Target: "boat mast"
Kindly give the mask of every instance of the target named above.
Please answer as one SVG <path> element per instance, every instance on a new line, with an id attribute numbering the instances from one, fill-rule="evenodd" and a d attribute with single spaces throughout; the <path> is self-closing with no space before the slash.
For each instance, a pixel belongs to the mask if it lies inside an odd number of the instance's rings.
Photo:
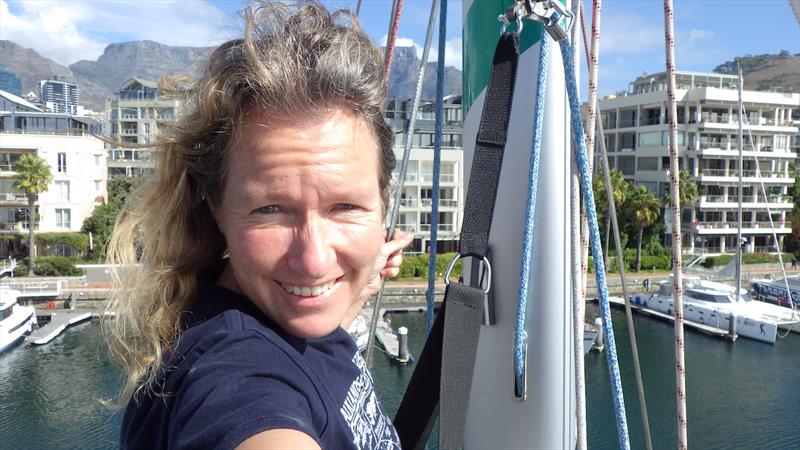
<path id="1" fill-rule="evenodd" d="M 738 173 L 739 177 L 738 198 L 738 214 L 737 237 L 736 244 L 737 248 L 736 279 L 736 291 L 735 296 L 737 304 L 740 300 L 741 286 L 742 243 L 742 201 L 743 179 L 743 104 L 742 96 L 743 86 L 743 79 L 740 65 L 738 67 L 738 138 L 739 154 Z"/>

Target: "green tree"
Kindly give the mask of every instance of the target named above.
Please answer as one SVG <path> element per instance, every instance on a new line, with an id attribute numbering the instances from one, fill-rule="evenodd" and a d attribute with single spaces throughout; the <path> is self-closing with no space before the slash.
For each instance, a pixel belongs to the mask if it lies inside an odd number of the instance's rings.
<path id="1" fill-rule="evenodd" d="M 697 184 L 692 178 L 688 171 L 679 171 L 679 196 L 681 211 L 690 207 L 691 209 L 689 228 L 689 242 L 692 242 L 693 236 L 693 226 L 695 219 L 695 209 L 694 207 L 699 193 Z M 668 192 L 665 196 L 665 207 L 671 209 L 671 197 Z M 676 225 L 680 227 L 680 217 L 673 221 Z"/>
<path id="2" fill-rule="evenodd" d="M 24 192 L 27 198 L 27 214 L 29 226 L 29 235 L 28 239 L 29 255 L 29 259 L 28 276 L 33 276 L 34 274 L 36 252 L 34 231 L 37 220 L 35 209 L 35 202 L 39 193 L 47 191 L 49 183 L 53 180 L 52 174 L 46 160 L 34 154 L 26 154 L 21 157 L 15 165 L 14 169 L 16 173 L 13 188 L 18 191 Z"/>
<path id="3" fill-rule="evenodd" d="M 652 225 L 657 221 L 661 207 L 661 203 L 652 191 L 646 187 L 640 185 L 635 187 L 631 193 L 629 200 L 629 205 L 632 209 L 638 233 L 636 258 L 635 263 L 637 272 L 641 270 L 641 253 L 643 234 L 645 228 Z"/>
<path id="4" fill-rule="evenodd" d="M 142 178 L 133 178 L 122 175 L 118 175 L 110 179 L 107 184 L 108 198 L 108 203 L 115 203 L 121 209 L 130 193 L 141 184 Z"/>
<path id="5" fill-rule="evenodd" d="M 93 256 L 105 256 L 106 247 L 120 210 L 120 206 L 115 202 L 109 202 L 109 203 L 95 207 L 91 215 L 84 220 L 82 231 L 85 233 L 91 233 L 92 239 L 92 249 L 91 251 Z"/>
<path id="6" fill-rule="evenodd" d="M 604 251 L 606 268 L 609 264 L 609 247 L 611 224 L 611 215 L 609 214 L 608 197 L 606 190 L 605 177 L 601 170 L 598 175 L 593 178 L 593 189 L 595 194 L 597 206 L 605 218 L 605 246 Z M 616 169 L 611 169 L 610 174 L 611 187 L 616 211 L 619 212 L 629 196 L 630 190 L 630 185 L 624 178 L 622 172 Z"/>

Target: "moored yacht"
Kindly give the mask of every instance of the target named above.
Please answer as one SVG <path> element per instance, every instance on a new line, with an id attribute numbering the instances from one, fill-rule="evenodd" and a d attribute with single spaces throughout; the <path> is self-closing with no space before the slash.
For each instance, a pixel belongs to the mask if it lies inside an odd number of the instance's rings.
<path id="1" fill-rule="evenodd" d="M 783 306 L 789 308 L 800 308 L 800 275 L 792 275 L 780 280 L 775 280 L 766 278 L 760 279 L 752 279 L 751 284 L 755 292 L 756 298 Z M 791 294 L 791 303 L 789 300 L 790 296 L 787 293 L 787 284 Z"/>
<path id="2" fill-rule="evenodd" d="M 683 285 L 684 320 L 719 330 L 725 330 L 732 334 L 769 343 L 775 343 L 778 328 L 800 328 L 800 316 L 792 316 L 791 310 L 762 302 L 752 301 L 743 290 L 735 296 L 736 288 L 725 284 L 692 277 L 684 277 Z M 644 310 L 650 310 L 669 316 L 673 316 L 673 294 L 671 281 L 664 281 L 658 284 L 658 292 L 651 294 L 639 294 L 632 297 L 632 303 Z"/>
<path id="3" fill-rule="evenodd" d="M 17 300 L 20 293 L 3 285 L 0 289 L 0 352 L 4 351 L 32 330 L 36 322 L 36 315 L 33 306 L 23 306 L 18 304 Z"/>

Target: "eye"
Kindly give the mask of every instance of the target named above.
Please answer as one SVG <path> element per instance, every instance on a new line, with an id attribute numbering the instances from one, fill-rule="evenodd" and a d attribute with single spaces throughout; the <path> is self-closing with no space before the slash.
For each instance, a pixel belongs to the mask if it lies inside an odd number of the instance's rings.
<path id="1" fill-rule="evenodd" d="M 346 203 L 342 203 L 337 205 L 337 208 L 341 210 L 352 210 L 357 209 L 357 206 L 352 204 Z"/>
<path id="2" fill-rule="evenodd" d="M 270 205 L 258 208 L 254 211 L 255 213 L 264 214 L 271 214 L 276 213 L 280 211 L 280 208 L 276 205 Z"/>

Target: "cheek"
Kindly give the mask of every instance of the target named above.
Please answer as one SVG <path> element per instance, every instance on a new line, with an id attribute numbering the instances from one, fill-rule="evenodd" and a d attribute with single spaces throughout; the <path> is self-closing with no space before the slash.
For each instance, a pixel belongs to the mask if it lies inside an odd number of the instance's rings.
<path id="1" fill-rule="evenodd" d="M 380 253 L 381 247 L 384 242 L 383 233 L 383 229 L 379 227 L 370 227 L 369 229 L 357 230 L 350 230 L 345 233 L 346 242 L 345 251 L 353 267 L 366 267 L 371 269 L 375 260 Z"/>

